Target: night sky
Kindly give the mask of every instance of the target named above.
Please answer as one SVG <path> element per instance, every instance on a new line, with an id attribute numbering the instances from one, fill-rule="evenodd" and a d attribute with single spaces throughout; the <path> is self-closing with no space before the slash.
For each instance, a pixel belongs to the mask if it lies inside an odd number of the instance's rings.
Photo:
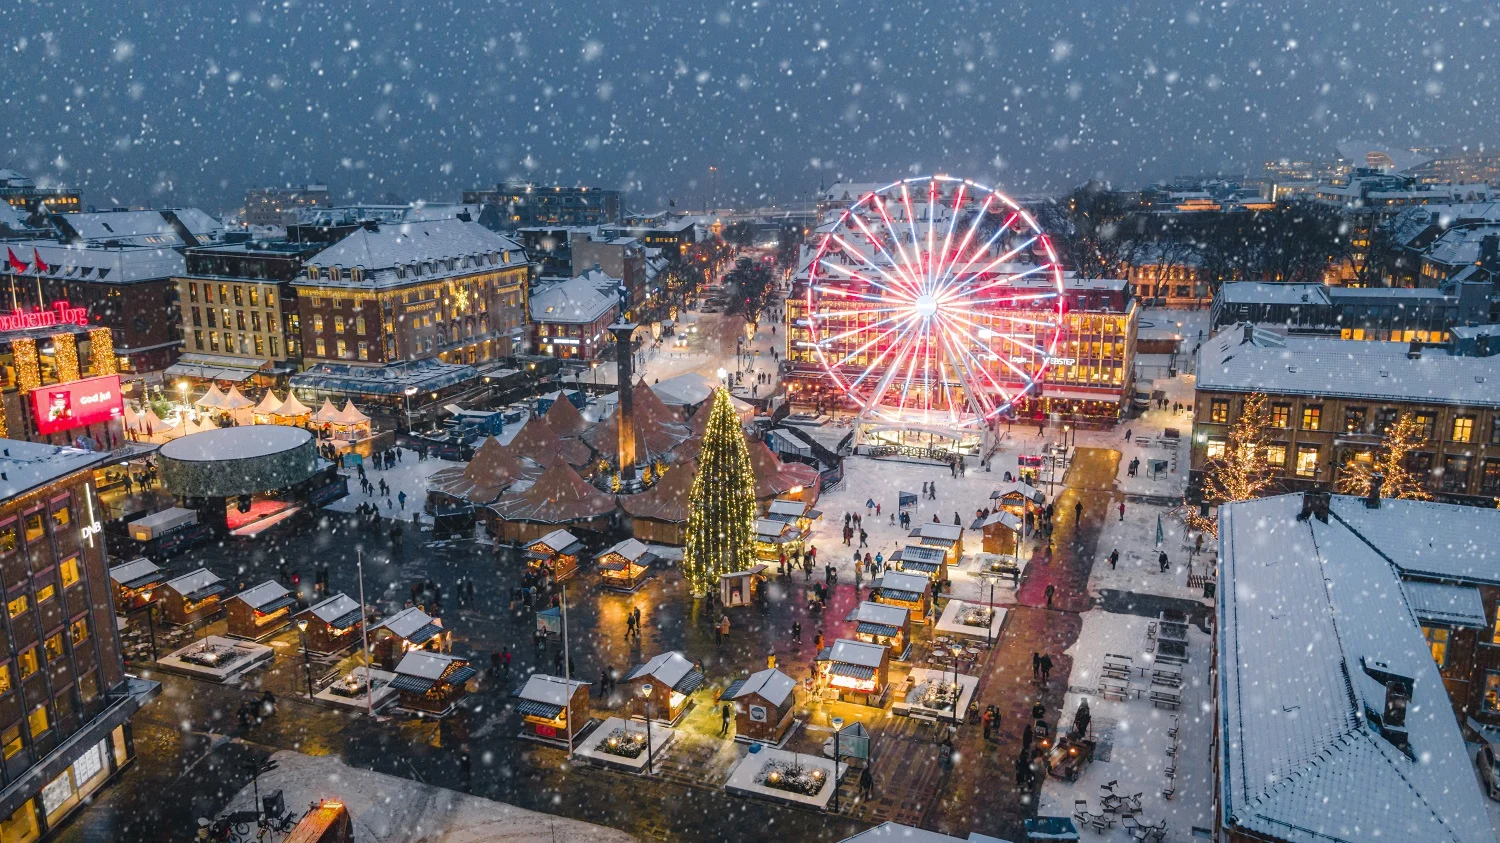
<path id="1" fill-rule="evenodd" d="M 1500 144 L 1500 7 L 1488 1 L 1429 6 L 1392 0 L 1285 3 L 1144 3 L 1059 0 L 1038 3 L 774 2 L 485 2 L 175 2 L 124 0 L 72 3 L 5 0 L 0 9 L 0 165 L 82 189 L 88 204 L 195 204 L 217 213 L 233 209 L 248 186 L 325 180 L 342 201 L 458 200 L 460 191 L 510 177 L 622 187 L 632 209 L 703 206 L 714 165 L 720 204 L 806 200 L 818 184 L 942 172 L 993 181 L 1016 192 L 1061 190 L 1095 176 L 1128 187 L 1183 173 L 1248 171 L 1271 157 L 1327 157 L 1341 139 L 1377 139 L 1396 145 Z"/>

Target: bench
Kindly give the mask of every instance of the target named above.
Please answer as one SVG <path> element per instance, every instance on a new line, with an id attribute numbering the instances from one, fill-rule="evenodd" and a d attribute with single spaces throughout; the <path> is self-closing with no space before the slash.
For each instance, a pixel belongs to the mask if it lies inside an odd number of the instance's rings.
<path id="1" fill-rule="evenodd" d="M 1183 665 L 1187 664 L 1189 660 L 1185 652 L 1181 655 L 1165 651 L 1159 648 L 1155 658 L 1158 663 L 1172 665 Z"/>
<path id="2" fill-rule="evenodd" d="M 1182 701 L 1180 694 L 1166 691 L 1159 691 L 1153 690 L 1150 694 L 1150 699 L 1154 707 L 1176 710 L 1180 708 Z"/>
<path id="3" fill-rule="evenodd" d="M 1101 681 L 1098 687 L 1098 693 L 1103 699 L 1117 698 L 1122 701 L 1127 700 L 1129 693 L 1129 686 L 1125 684 Z"/>
<path id="4" fill-rule="evenodd" d="M 1174 689 L 1180 689 L 1183 683 L 1180 674 L 1165 673 L 1158 671 L 1153 674 L 1151 682 L 1152 686 L 1157 686 Z"/>

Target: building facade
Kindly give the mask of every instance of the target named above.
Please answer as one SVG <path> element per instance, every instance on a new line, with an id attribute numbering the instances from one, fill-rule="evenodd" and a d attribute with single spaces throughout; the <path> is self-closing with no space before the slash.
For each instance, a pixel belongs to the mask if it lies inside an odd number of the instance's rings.
<path id="1" fill-rule="evenodd" d="M 0 168 L 0 198 L 12 207 L 25 214 L 42 212 L 57 213 L 74 213 L 81 210 L 80 194 L 76 191 L 58 187 L 38 187 L 33 179 L 14 170 Z"/>
<path id="2" fill-rule="evenodd" d="M 1291 333 L 1323 335 L 1355 340 L 1445 343 L 1454 327 L 1490 321 L 1490 289 L 1485 283 L 1455 282 L 1428 288 L 1381 287 L 1373 288 L 1332 287 L 1319 283 L 1230 282 L 1217 290 L 1209 313 L 1212 333 L 1247 321 Z"/>
<path id="3" fill-rule="evenodd" d="M 1438 499 L 1493 507 L 1500 498 L 1500 394 L 1491 385 L 1500 384 L 1500 357 L 1464 356 L 1444 347 L 1280 335 L 1248 324 L 1225 330 L 1203 344 L 1198 357 L 1194 426 L 1191 448 L 1189 496 L 1197 499 L 1207 463 L 1224 452 L 1229 428 L 1238 419 L 1246 397 L 1257 392 L 1269 397 L 1271 418 L 1269 460 L 1284 488 L 1333 490 L 1352 464 L 1372 460 L 1385 430 L 1403 414 L 1410 413 L 1424 432 L 1425 444 L 1410 454 L 1407 468 L 1420 476 L 1426 489 Z"/>
<path id="4" fill-rule="evenodd" d="M 591 272 L 574 279 L 543 279 L 529 301 L 533 353 L 592 362 L 615 343 L 607 328 L 617 319 L 619 279 L 609 278 L 603 272 Z"/>
<path id="5" fill-rule="evenodd" d="M 594 226 L 620 223 L 624 208 L 621 191 L 594 187 L 541 186 L 527 183 L 513 182 L 497 184 L 494 188 L 479 188 L 462 192 L 463 204 L 481 204 L 486 206 L 479 221 L 495 231 L 513 231 L 522 227 L 545 226 Z"/>
<path id="6" fill-rule="evenodd" d="M 247 225 L 268 227 L 275 226 L 285 226 L 297 223 L 299 212 L 305 209 L 330 206 L 331 200 L 328 185 L 314 183 L 297 186 L 256 188 L 247 191 L 244 200 L 245 210 L 244 221 Z"/>
<path id="7" fill-rule="evenodd" d="M 0 837 L 18 843 L 37 839 L 56 827 L 98 789 L 135 759 L 129 717 L 160 691 L 160 684 L 126 675 L 115 621 L 99 503 L 95 495 L 92 469 L 112 459 L 106 454 L 5 440 L 0 465 L 0 517 L 0 574 L 6 590 L 5 633 L 0 662 Z"/>

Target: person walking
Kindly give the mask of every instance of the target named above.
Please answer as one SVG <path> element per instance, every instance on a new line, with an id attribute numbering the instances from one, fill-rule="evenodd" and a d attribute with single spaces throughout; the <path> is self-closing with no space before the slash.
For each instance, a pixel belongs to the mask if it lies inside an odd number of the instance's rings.
<path id="1" fill-rule="evenodd" d="M 732 718 L 732 704 L 726 701 L 721 708 L 721 728 L 718 736 L 722 737 L 726 735 Z"/>
<path id="2" fill-rule="evenodd" d="M 859 780 L 859 798 L 867 802 L 872 796 L 874 780 L 868 765 L 862 768 Z"/>
<path id="3" fill-rule="evenodd" d="M 1165 573 L 1168 571 L 1169 565 L 1167 553 L 1164 550 L 1159 553 L 1159 557 L 1158 559 L 1160 572 Z"/>
<path id="4" fill-rule="evenodd" d="M 1048 683 L 1052 666 L 1052 661 L 1049 655 L 1042 655 L 1040 662 L 1040 674 L 1041 680 L 1044 685 Z"/>
<path id="5" fill-rule="evenodd" d="M 813 568 L 813 557 L 810 553 L 804 560 L 803 566 L 805 582 L 810 582 Z"/>
<path id="6" fill-rule="evenodd" d="M 1032 666 L 1034 679 L 1040 677 L 1040 669 L 1041 657 L 1039 652 L 1034 652 L 1033 655 Z"/>
<path id="7" fill-rule="evenodd" d="M 1081 517 L 1083 509 L 1081 502 L 1075 502 L 1074 510 L 1075 514 L 1075 527 L 1081 522 Z"/>
<path id="8" fill-rule="evenodd" d="M 815 645 L 815 652 L 819 653 L 823 650 L 825 641 L 823 631 L 820 629 L 816 634 L 814 643 Z"/>
<path id="9" fill-rule="evenodd" d="M 1118 504 L 1119 520 L 1121 522 L 1123 522 L 1125 513 L 1125 504 L 1123 501 Z"/>
<path id="10" fill-rule="evenodd" d="M 859 547 L 863 548 L 867 547 L 868 535 L 867 531 L 861 527 L 859 534 Z"/>
<path id="11" fill-rule="evenodd" d="M 1050 583 L 1045 588 L 1046 607 L 1051 608 L 1053 604 L 1053 600 L 1056 589 L 1054 584 Z"/>
<path id="12" fill-rule="evenodd" d="M 983 739 L 988 742 L 991 738 L 993 711 L 993 706 L 985 710 L 981 718 Z"/>
<path id="13" fill-rule="evenodd" d="M 731 626 L 730 620 L 725 613 L 724 615 L 721 615 L 720 624 L 720 632 L 723 639 L 727 640 L 729 635 Z"/>
<path id="14" fill-rule="evenodd" d="M 1119 552 L 1117 548 L 1112 550 L 1112 551 L 1108 558 L 1111 570 L 1117 569 L 1116 568 L 1119 557 Z"/>
<path id="15" fill-rule="evenodd" d="M 637 637 L 641 636 L 642 628 L 642 615 L 640 607 L 638 605 L 633 608 L 632 616 L 633 615 L 635 622 L 635 628 Z"/>
<path id="16" fill-rule="evenodd" d="M 406 492 L 402 491 L 398 493 L 398 498 L 399 506 L 400 510 L 404 512 L 404 507 L 407 497 Z"/>
<path id="17" fill-rule="evenodd" d="M 503 649 L 500 655 L 500 666 L 503 677 L 508 679 L 510 675 L 511 669 L 512 656 L 507 644 Z"/>
<path id="18" fill-rule="evenodd" d="M 793 642 L 800 645 L 801 641 L 801 626 L 799 621 L 794 621 L 791 628 L 791 637 Z"/>
<path id="19" fill-rule="evenodd" d="M 634 636 L 636 632 L 636 622 L 633 614 L 627 614 L 627 624 L 626 639 L 628 640 Z"/>

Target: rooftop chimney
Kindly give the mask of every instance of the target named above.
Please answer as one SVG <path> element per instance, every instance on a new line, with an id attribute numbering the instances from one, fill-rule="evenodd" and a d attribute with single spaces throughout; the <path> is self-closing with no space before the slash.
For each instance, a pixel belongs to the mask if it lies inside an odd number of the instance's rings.
<path id="1" fill-rule="evenodd" d="M 1296 520 L 1304 521 L 1311 517 L 1315 517 L 1320 521 L 1326 524 L 1329 516 L 1330 492 L 1310 491 L 1303 492 L 1302 509 Z"/>
<path id="2" fill-rule="evenodd" d="M 1384 478 L 1383 473 L 1379 472 L 1375 472 L 1371 474 L 1369 489 L 1365 501 L 1365 506 L 1369 509 L 1380 509 L 1381 494 Z"/>
<path id="3" fill-rule="evenodd" d="M 1413 339 L 1410 343 L 1407 353 L 1408 360 L 1419 360 L 1422 355 L 1422 345 L 1420 341 Z"/>
<path id="4" fill-rule="evenodd" d="M 379 224 L 377 220 L 371 219 L 367 219 L 362 222 L 363 227 L 366 231 L 373 232 L 379 232 Z"/>

